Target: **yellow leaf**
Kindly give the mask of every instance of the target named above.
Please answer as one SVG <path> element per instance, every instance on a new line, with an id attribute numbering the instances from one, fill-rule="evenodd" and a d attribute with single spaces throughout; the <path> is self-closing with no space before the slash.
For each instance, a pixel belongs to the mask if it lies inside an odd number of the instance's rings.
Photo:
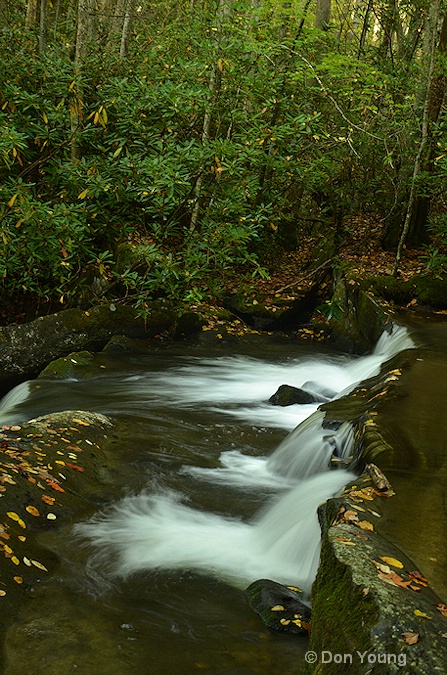
<path id="1" fill-rule="evenodd" d="M 0 596 L 4 596 L 6 595 L 6 591 L 2 590 L 0 590 Z"/>
<path id="2" fill-rule="evenodd" d="M 103 108 L 101 114 L 102 120 L 105 126 L 106 123 L 107 125 L 108 120 L 108 116 L 106 111 L 105 108 Z"/>
<path id="3" fill-rule="evenodd" d="M 85 190 L 81 192 L 78 196 L 78 199 L 82 200 L 85 199 L 89 191 L 89 189 L 85 189 Z"/>
<path id="4" fill-rule="evenodd" d="M 404 567 L 403 563 L 395 558 L 386 556 L 383 556 L 379 558 L 383 561 L 388 565 L 401 569 Z"/>
<path id="5" fill-rule="evenodd" d="M 1 109 L 2 111 L 5 110 L 5 109 L 8 105 L 8 101 L 7 101 L 2 105 Z"/>
<path id="6" fill-rule="evenodd" d="M 15 556 L 13 556 L 12 555 L 11 560 L 15 565 L 19 565 L 20 564 L 20 560 Z"/>
<path id="7" fill-rule="evenodd" d="M 11 197 L 12 198 L 8 201 L 7 206 L 10 208 L 12 208 L 17 198 L 18 194 L 16 194 Z"/>
<path id="8" fill-rule="evenodd" d="M 38 510 L 35 506 L 30 505 L 26 507 L 26 511 L 30 514 L 36 517 L 40 516 L 40 514 Z"/>
<path id="9" fill-rule="evenodd" d="M 414 615 L 421 618 L 430 619 L 431 621 L 431 617 L 426 614 L 423 612 L 417 609 L 415 610 L 414 611 Z"/>
<path id="10" fill-rule="evenodd" d="M 223 68 L 223 64 L 221 59 L 219 59 L 217 63 L 218 68 L 222 73 Z"/>
<path id="11" fill-rule="evenodd" d="M 6 554 L 12 554 L 13 552 L 13 551 L 8 545 L 4 544 L 4 549 L 3 549 Z"/>
<path id="12" fill-rule="evenodd" d="M 20 517 L 18 521 L 17 521 L 20 527 L 23 527 L 21 528 L 26 529 L 26 524 Z"/>
<path id="13" fill-rule="evenodd" d="M 98 112 L 95 112 L 93 122 L 94 120 L 94 124 L 97 124 L 99 121 L 99 116 Z"/>
<path id="14" fill-rule="evenodd" d="M 374 526 L 369 521 L 365 520 L 361 521 L 360 521 L 356 524 L 363 530 L 370 531 L 374 531 Z"/>
<path id="15" fill-rule="evenodd" d="M 276 606 L 272 607 L 270 611 L 285 611 L 285 610 L 284 606 L 280 605 L 274 605 Z"/>
<path id="16" fill-rule="evenodd" d="M 13 578 L 16 583 L 21 584 L 23 583 L 23 578 L 20 576 L 14 576 Z"/>
<path id="17" fill-rule="evenodd" d="M 36 567 L 44 571 L 48 571 L 48 569 L 41 563 L 35 560 L 31 560 L 31 563 Z"/>
<path id="18" fill-rule="evenodd" d="M 73 418 L 73 422 L 79 424 L 83 426 L 90 426 L 90 424 L 82 420 L 77 418 Z"/>
<path id="19" fill-rule="evenodd" d="M 45 112 L 43 112 L 43 120 L 45 124 L 48 124 L 48 118 Z"/>
<path id="20" fill-rule="evenodd" d="M 7 516 L 11 519 L 15 521 L 19 521 L 20 520 L 20 516 L 17 513 L 13 512 L 9 511 L 11 512 L 7 512 Z"/>

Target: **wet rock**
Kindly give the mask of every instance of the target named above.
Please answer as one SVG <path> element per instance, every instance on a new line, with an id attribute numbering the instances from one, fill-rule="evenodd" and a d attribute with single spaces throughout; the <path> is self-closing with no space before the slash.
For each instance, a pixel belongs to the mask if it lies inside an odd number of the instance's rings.
<path id="1" fill-rule="evenodd" d="M 75 376 L 79 378 L 80 371 L 80 367 L 85 366 L 90 367 L 94 360 L 94 356 L 91 352 L 85 351 L 80 352 L 74 352 L 65 357 L 53 361 L 40 373 L 38 377 L 44 377 L 56 379 L 64 379 Z"/>
<path id="2" fill-rule="evenodd" d="M 444 673 L 447 657 L 447 618 L 439 610 L 445 606 L 431 590 L 428 582 L 415 567 L 414 563 L 390 542 L 375 531 L 383 498 L 370 480 L 363 477 L 348 489 L 344 497 L 331 499 L 319 511 L 323 534 L 320 566 L 312 591 L 312 629 L 309 648 L 317 654 L 317 662 L 310 672 L 323 672 L 327 675 L 339 675 L 341 665 L 337 655 L 349 655 L 349 672 L 354 674 L 370 672 L 376 675 L 387 675 L 400 672 L 425 674 Z"/>
<path id="3" fill-rule="evenodd" d="M 310 629 L 311 611 L 303 601 L 302 593 L 297 587 L 284 585 L 268 579 L 263 579 L 253 582 L 246 590 L 247 597 L 250 606 L 262 619 L 265 625 L 276 630 L 298 634 L 307 635 Z"/>
<path id="4" fill-rule="evenodd" d="M 283 406 L 283 407 L 295 404 L 309 404 L 309 403 L 325 401 L 326 399 L 317 397 L 317 395 L 299 388 L 294 387 L 283 383 L 270 398 L 269 401 L 272 405 Z"/>
<path id="5" fill-rule="evenodd" d="M 5 392 L 23 379 L 35 376 L 52 361 L 66 356 L 72 352 L 88 350 L 96 351 L 102 349 L 111 337 L 117 334 L 133 338 L 149 338 L 173 328 L 177 320 L 176 312 L 162 303 L 153 303 L 149 318 L 145 319 L 138 314 L 136 310 L 130 307 L 115 305 L 102 305 L 94 307 L 87 311 L 76 309 L 69 309 L 53 315 L 45 316 L 26 324 L 0 327 L 0 394 Z"/>

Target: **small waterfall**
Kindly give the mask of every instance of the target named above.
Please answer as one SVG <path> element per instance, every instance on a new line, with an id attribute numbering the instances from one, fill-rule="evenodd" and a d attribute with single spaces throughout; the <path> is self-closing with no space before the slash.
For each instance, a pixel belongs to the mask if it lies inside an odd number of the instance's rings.
<path id="1" fill-rule="evenodd" d="M 323 424 L 325 416 L 324 412 L 316 411 L 287 436 L 268 460 L 268 467 L 271 471 L 287 478 L 302 479 L 329 470 L 331 457 L 345 458 L 351 454 L 354 440 L 352 425 L 344 422 L 336 431 L 324 428 Z"/>
<path id="2" fill-rule="evenodd" d="M 142 494 L 125 498 L 107 511 L 88 522 L 75 526 L 75 534 L 91 541 L 97 550 L 90 562 L 96 576 L 99 568 L 106 577 L 126 577 L 135 573 L 150 570 L 188 570 L 211 574 L 242 588 L 257 578 L 273 578 L 279 582 L 299 584 L 308 593 L 317 568 L 320 548 L 320 531 L 316 508 L 355 477 L 346 471 L 333 471 L 303 481 L 249 524 L 237 519 L 197 510 L 181 502 L 179 494 Z"/>
<path id="3" fill-rule="evenodd" d="M 26 400 L 29 394 L 29 382 L 27 381 L 21 383 L 15 387 L 4 396 L 0 403 L 0 425 L 5 424 L 13 424 L 15 421 L 15 410 L 22 402 Z"/>

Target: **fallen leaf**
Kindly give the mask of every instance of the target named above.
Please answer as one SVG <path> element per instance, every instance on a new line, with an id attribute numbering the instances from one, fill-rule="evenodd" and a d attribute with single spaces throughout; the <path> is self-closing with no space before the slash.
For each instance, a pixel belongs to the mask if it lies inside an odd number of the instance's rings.
<path id="1" fill-rule="evenodd" d="M 408 573 L 411 578 L 417 583 L 424 587 L 429 585 L 430 584 L 429 580 L 422 576 L 420 572 L 417 571 L 413 571 Z"/>
<path id="2" fill-rule="evenodd" d="M 379 558 L 387 564 L 397 568 L 401 569 L 404 567 L 403 563 L 396 559 L 392 557 L 384 556 L 382 556 Z"/>
<path id="3" fill-rule="evenodd" d="M 379 571 L 378 575 L 381 580 L 391 585 L 408 589 L 408 586 L 412 583 L 411 580 L 405 581 L 398 574 L 391 570 L 389 573 L 384 573 L 381 571 Z"/>
<path id="4" fill-rule="evenodd" d="M 48 513 L 47 515 L 47 519 L 50 520 L 56 520 L 57 516 L 53 513 Z"/>
<path id="5" fill-rule="evenodd" d="M 31 560 L 32 565 L 33 565 L 39 569 L 40 569 L 44 571 L 48 571 L 48 569 L 41 563 L 35 560 Z"/>
<path id="6" fill-rule="evenodd" d="M 270 611 L 285 611 L 285 610 L 284 606 L 280 605 L 274 605 L 276 606 L 272 607 Z"/>
<path id="7" fill-rule="evenodd" d="M 444 616 L 447 617 L 447 605 L 442 603 L 438 603 L 436 606 L 437 610 Z"/>
<path id="8" fill-rule="evenodd" d="M 6 595 L 6 591 L 5 591 L 1 589 L 0 592 L 0 596 L 4 596 Z"/>
<path id="9" fill-rule="evenodd" d="M 26 511 L 30 514 L 36 517 L 40 516 L 40 514 L 38 510 L 35 506 L 29 505 L 27 506 L 26 507 Z"/>
<path id="10" fill-rule="evenodd" d="M 415 644 L 419 641 L 420 637 L 419 633 L 413 632 L 407 632 L 402 634 L 402 637 L 405 642 L 410 645 Z"/>
<path id="11" fill-rule="evenodd" d="M 84 468 L 81 467 L 77 465 L 69 463 L 66 463 L 66 466 L 79 472 L 84 472 Z"/>
<path id="12" fill-rule="evenodd" d="M 14 555 L 11 558 L 11 562 L 12 560 L 13 564 L 18 565 L 20 564 L 20 560 Z"/>
<path id="13" fill-rule="evenodd" d="M 291 621 L 290 619 L 281 618 L 280 621 L 281 624 L 284 625 L 288 625 L 292 622 Z"/>
<path id="14" fill-rule="evenodd" d="M 414 615 L 421 618 L 430 619 L 431 621 L 431 617 L 425 613 L 417 609 L 415 610 L 414 611 Z"/>
<path id="15" fill-rule="evenodd" d="M 13 578 L 16 583 L 21 584 L 23 583 L 23 578 L 20 576 L 14 576 Z"/>
<path id="16" fill-rule="evenodd" d="M 11 512 L 7 512 L 7 516 L 14 521 L 18 521 L 21 519 L 19 515 L 17 513 L 13 512 L 9 511 Z"/>
<path id="17" fill-rule="evenodd" d="M 347 522 L 357 522 L 358 520 L 358 515 L 356 511 L 351 510 L 347 510 L 343 515 L 343 520 Z"/>
<path id="18" fill-rule="evenodd" d="M 57 483 L 53 481 L 49 480 L 46 481 L 49 486 L 55 490 L 61 492 L 65 492 L 65 490 Z"/>
<path id="19" fill-rule="evenodd" d="M 356 524 L 363 530 L 370 531 L 374 531 L 374 527 L 373 524 L 366 520 L 362 520 L 364 521 L 360 521 Z"/>
<path id="20" fill-rule="evenodd" d="M 40 496 L 44 502 L 49 505 L 53 505 L 55 501 L 55 497 L 51 497 L 45 494 L 44 494 Z"/>
<path id="21" fill-rule="evenodd" d="M 84 421 L 77 418 L 73 418 L 73 422 L 79 424 L 83 426 L 90 426 L 90 424 Z"/>
<path id="22" fill-rule="evenodd" d="M 301 594 L 302 590 L 301 589 L 295 586 L 287 586 L 288 589 L 296 592 L 300 592 Z"/>

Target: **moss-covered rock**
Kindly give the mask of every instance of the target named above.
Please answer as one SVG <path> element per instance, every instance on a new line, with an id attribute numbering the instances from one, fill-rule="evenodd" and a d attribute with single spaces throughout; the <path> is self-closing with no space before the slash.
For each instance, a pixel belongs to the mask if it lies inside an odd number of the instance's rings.
<path id="1" fill-rule="evenodd" d="M 320 514 L 324 534 L 322 546 L 320 567 L 312 591 L 312 610 L 313 616 L 310 647 L 317 655 L 317 662 L 307 671 L 329 675 L 337 675 L 342 672 L 382 675 L 399 672 L 428 674 L 445 672 L 447 657 L 447 640 L 443 637 L 447 628 L 447 619 L 437 608 L 443 606 L 410 560 L 398 549 L 374 531 L 383 499 L 365 477 L 348 489 L 344 497 L 330 500 Z"/>
<path id="2" fill-rule="evenodd" d="M 438 309 L 443 309 L 447 308 L 447 278 L 433 277 L 424 274 L 414 275 L 410 280 L 405 280 L 389 276 L 372 276 L 363 281 L 363 286 L 372 290 L 375 294 L 399 305 L 406 305 L 414 300 L 420 305 L 428 306 Z"/>
<path id="3" fill-rule="evenodd" d="M 111 337 L 116 334 L 134 338 L 149 338 L 166 331 L 172 330 L 177 321 L 177 315 L 172 308 L 160 302 L 154 302 L 149 309 L 149 316 L 143 319 L 134 308 L 117 305 L 98 305 L 86 311 L 75 309 L 66 310 L 56 314 L 42 317 L 30 323 L 0 327 L 0 393 L 4 393 L 22 379 L 35 376 L 52 361 L 66 356 L 74 351 L 102 349 Z"/>
<path id="4" fill-rule="evenodd" d="M 388 321 L 394 317 L 392 307 L 386 306 L 370 293 L 366 291 L 353 279 L 348 280 L 345 276 L 340 275 L 334 280 L 332 302 L 336 303 L 340 311 L 330 321 L 334 337 L 339 345 L 347 351 L 356 351 L 360 353 L 371 350 L 376 344 Z"/>
<path id="5" fill-rule="evenodd" d="M 94 359 L 93 353 L 88 351 L 84 351 L 80 352 L 73 352 L 67 356 L 53 361 L 40 373 L 38 377 L 43 377 L 57 379 L 64 379 L 75 376 L 79 377 L 80 372 L 82 372 L 82 366 L 90 367 Z"/>

